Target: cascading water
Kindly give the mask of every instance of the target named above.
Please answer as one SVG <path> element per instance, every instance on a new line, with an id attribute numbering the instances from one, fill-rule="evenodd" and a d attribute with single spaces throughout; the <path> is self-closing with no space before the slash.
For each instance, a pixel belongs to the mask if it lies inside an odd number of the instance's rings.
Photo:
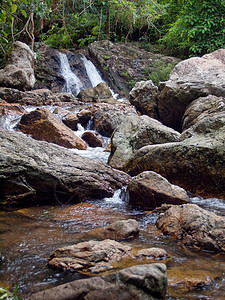
<path id="1" fill-rule="evenodd" d="M 65 92 L 69 92 L 75 95 L 79 95 L 78 94 L 82 89 L 84 89 L 83 83 L 81 81 L 76 75 L 77 74 L 73 73 L 70 67 L 68 59 L 66 54 L 59 52 L 60 64 L 61 69 L 61 73 L 65 80 L 65 85 L 62 91 Z"/>
<path id="2" fill-rule="evenodd" d="M 88 60 L 84 54 L 81 54 L 81 61 L 82 61 L 85 68 L 90 81 L 93 87 L 97 86 L 99 83 L 104 82 L 104 81 L 94 65 L 90 60 Z"/>

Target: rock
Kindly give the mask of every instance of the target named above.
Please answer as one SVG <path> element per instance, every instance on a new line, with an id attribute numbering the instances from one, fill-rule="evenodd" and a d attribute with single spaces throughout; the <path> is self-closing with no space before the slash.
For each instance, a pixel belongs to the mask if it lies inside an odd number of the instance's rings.
<path id="1" fill-rule="evenodd" d="M 114 91 L 124 96 L 128 96 L 129 92 L 136 82 L 143 80 L 148 80 L 151 72 L 155 72 L 160 71 L 159 66 L 161 62 L 165 65 L 172 64 L 176 64 L 179 60 L 175 58 L 152 53 L 139 48 L 131 43 L 113 43 L 104 39 L 103 41 L 96 41 L 89 45 L 88 49 L 91 57 L 94 61 L 98 68 L 104 76 L 107 81 Z"/>
<path id="2" fill-rule="evenodd" d="M 156 224 L 158 228 L 162 230 L 164 234 L 173 236 L 175 238 L 180 240 L 185 245 L 204 250 L 219 252 L 225 252 L 225 218 L 218 216 L 213 212 L 209 212 L 193 204 L 186 204 L 179 206 L 173 206 L 164 213 L 160 214 Z"/>
<path id="3" fill-rule="evenodd" d="M 130 220 L 119 220 L 112 223 L 105 227 L 97 228 L 94 229 L 89 232 L 88 235 L 100 237 L 104 239 L 111 239 L 115 240 L 120 241 L 124 239 L 130 239 L 138 235 L 138 234 L 140 230 L 137 221 L 133 219 L 128 219 Z"/>
<path id="4" fill-rule="evenodd" d="M 130 254 L 131 247 L 127 245 L 123 245 L 115 241 L 107 239 L 102 241 L 91 241 L 79 243 L 75 245 L 57 249 L 51 254 L 48 264 L 51 267 L 63 270 L 67 270 L 72 271 L 80 270 L 88 272 L 97 273 L 105 271 L 113 268 L 112 263 L 116 261 L 120 260 L 126 257 Z"/>
<path id="5" fill-rule="evenodd" d="M 95 87 L 83 90 L 78 94 L 78 100 L 84 102 L 92 102 L 99 103 L 97 102 L 113 103 L 117 100 L 115 99 L 114 99 L 110 90 L 107 84 L 105 83 L 100 83 Z"/>
<path id="6" fill-rule="evenodd" d="M 158 173 L 168 179 L 172 183 L 180 186 L 187 190 L 196 194 L 208 197 L 225 198 L 225 192 L 224 188 L 225 184 L 225 174 L 224 170 L 225 160 L 224 144 L 225 122 L 225 114 L 222 112 L 207 117 L 200 120 L 194 125 L 183 133 L 180 138 L 180 142 L 146 146 L 138 150 L 132 157 L 125 166 L 124 170 L 132 175 L 136 175 L 144 171 L 152 170 Z"/>
<path id="7" fill-rule="evenodd" d="M 66 126 L 47 109 L 43 108 L 37 108 L 36 110 L 22 116 L 22 117 L 17 127 L 23 132 L 30 135 L 34 138 L 38 140 L 44 140 L 48 142 L 54 143 L 67 148 L 76 148 L 82 150 L 86 150 L 87 146 L 80 138 L 75 135 L 73 131 Z"/>
<path id="8" fill-rule="evenodd" d="M 25 113 L 25 109 L 21 105 L 17 104 L 12 104 L 5 102 L 0 102 L 0 116 L 3 115 L 1 116 L 8 115 L 23 115 Z"/>
<path id="9" fill-rule="evenodd" d="M 131 106 L 124 104 L 120 104 L 114 105 L 108 104 L 104 106 L 102 106 L 97 108 L 94 114 L 94 118 L 93 118 L 95 130 L 101 134 L 102 136 L 111 137 L 112 134 L 116 127 L 121 123 L 124 118 L 128 113 L 132 113 L 136 114 L 136 111 Z"/>
<path id="10" fill-rule="evenodd" d="M 70 93 L 53 93 L 49 90 L 48 89 L 44 89 L 29 91 L 23 92 L 16 89 L 8 88 L 0 88 L 0 98 L 1 98 L 5 100 L 9 103 L 18 103 L 22 105 L 32 105 L 36 106 L 41 105 L 47 105 L 56 103 L 59 104 L 62 102 L 69 102 L 75 104 L 79 103 L 78 102 L 75 97 L 75 96 Z"/>
<path id="11" fill-rule="evenodd" d="M 129 183 L 130 177 L 123 172 L 114 170 L 110 167 L 99 162 L 82 157 L 71 152 L 67 149 L 54 144 L 38 141 L 19 133 L 4 130 L 0 130 L 0 187 L 1 191 L 0 200 L 0 206 L 16 205 L 21 206 L 39 204 L 56 203 L 77 203 L 89 199 L 99 199 L 112 196 L 115 190 L 121 188 Z"/>
<path id="12" fill-rule="evenodd" d="M 215 115 L 217 113 L 225 112 L 225 98 L 211 95 L 210 95 L 206 97 L 201 97 L 192 102 L 191 103 L 186 109 L 182 120 L 182 131 L 186 130 L 195 124 L 202 119 L 211 115 Z"/>
<path id="13" fill-rule="evenodd" d="M 168 255 L 167 251 L 163 250 L 165 249 L 157 248 L 149 248 L 147 249 L 143 249 L 138 251 L 136 255 L 137 258 L 149 258 L 147 259 L 152 258 L 158 258 L 163 259 L 161 258 L 166 258 Z"/>
<path id="14" fill-rule="evenodd" d="M 82 126 L 86 126 L 89 121 L 90 121 L 92 116 L 92 112 L 90 110 L 86 109 L 82 109 L 77 115 L 77 116 L 79 120 L 79 124 L 80 122 Z"/>
<path id="15" fill-rule="evenodd" d="M 139 149 L 144 146 L 152 144 L 158 144 L 170 142 L 179 140 L 180 134 L 174 130 L 163 125 L 158 121 L 147 116 L 141 116 L 141 117 L 136 114 L 126 114 L 121 121 L 113 133 L 111 140 L 111 153 L 109 159 L 109 165 L 115 168 L 123 170 L 124 166 L 134 153 Z"/>
<path id="16" fill-rule="evenodd" d="M 165 178 L 158 174 L 154 172 L 150 171 L 145 171 L 136 176 L 132 178 L 132 180 L 129 184 L 128 188 L 129 194 L 129 203 L 133 206 L 145 208 L 145 209 L 154 208 L 164 203 L 175 204 L 183 204 L 189 202 L 189 198 L 185 190 L 177 186 L 170 184 Z"/>
<path id="17" fill-rule="evenodd" d="M 52 299 L 56 300 L 83 299 L 85 294 L 85 299 L 92 299 L 105 300 L 106 298 L 110 300 L 116 299 L 125 300 L 141 300 L 145 299 L 148 300 L 165 299 L 167 285 L 166 264 L 155 264 L 137 265 L 105 276 L 73 281 L 44 291 L 39 292 L 30 296 L 30 300 L 44 299 L 48 300 Z"/>
<path id="18" fill-rule="evenodd" d="M 65 125 L 74 131 L 78 130 L 78 124 L 79 120 L 77 116 L 78 115 L 60 107 L 56 107 L 53 113 L 57 115 L 62 121 Z"/>
<path id="19" fill-rule="evenodd" d="M 153 118 L 158 119 L 158 98 L 157 100 L 158 94 L 158 87 L 153 84 L 152 80 L 147 80 L 149 81 L 143 81 L 137 82 L 129 94 L 129 100 L 132 105 L 134 105 L 139 112 Z"/>
<path id="20" fill-rule="evenodd" d="M 10 57 L 5 68 L 0 70 L 0 86 L 7 87 L 15 88 L 21 90 L 29 90 L 33 88 L 35 83 L 34 68 L 35 57 L 35 53 L 30 49 L 28 45 L 18 41 L 13 44 L 11 52 Z"/>
<path id="21" fill-rule="evenodd" d="M 91 147 L 102 147 L 103 145 L 103 140 L 100 134 L 97 133 L 92 131 L 87 131 L 82 134 L 82 139 Z"/>
<path id="22" fill-rule="evenodd" d="M 160 84 L 159 85 L 160 94 L 158 102 L 159 117 L 162 123 L 177 130 L 181 130 L 181 121 L 186 108 L 190 103 L 200 97 L 204 97 L 210 95 L 221 96 L 225 97 L 225 87 L 224 89 L 225 81 L 224 77 L 225 67 L 225 49 L 220 49 L 210 54 L 207 54 L 201 57 L 193 57 L 183 61 L 179 62 L 171 73 L 169 80 Z"/>

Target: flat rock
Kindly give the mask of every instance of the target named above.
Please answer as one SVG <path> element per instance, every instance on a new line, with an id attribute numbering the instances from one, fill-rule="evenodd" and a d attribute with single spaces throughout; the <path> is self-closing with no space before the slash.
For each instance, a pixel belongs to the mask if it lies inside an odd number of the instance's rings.
<path id="1" fill-rule="evenodd" d="M 32 205 L 36 203 L 42 204 L 53 203 L 77 203 L 84 200 L 91 199 L 100 199 L 104 197 L 111 197 L 116 189 L 128 184 L 130 180 L 130 176 L 120 171 L 113 170 L 112 168 L 99 162 L 82 157 L 71 152 L 67 149 L 53 144 L 35 140 L 20 133 L 3 130 L 0 130 L 0 183 L 1 191 L 0 202 L 1 206 L 14 205 L 20 206 L 25 205 Z"/>

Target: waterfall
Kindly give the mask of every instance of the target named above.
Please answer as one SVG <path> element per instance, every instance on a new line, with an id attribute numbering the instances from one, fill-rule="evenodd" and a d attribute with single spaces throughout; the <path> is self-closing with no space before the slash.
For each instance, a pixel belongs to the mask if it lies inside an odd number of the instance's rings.
<path id="1" fill-rule="evenodd" d="M 97 86 L 99 83 L 104 82 L 104 81 L 94 65 L 90 60 L 88 60 L 84 54 L 81 54 L 81 61 L 82 61 L 85 68 L 90 81 L 93 87 Z"/>
<path id="2" fill-rule="evenodd" d="M 65 92 L 69 92 L 75 95 L 77 95 L 84 87 L 81 81 L 76 75 L 77 74 L 73 73 L 70 67 L 68 59 L 66 54 L 59 52 L 60 64 L 61 69 L 61 73 L 64 78 L 66 83 L 62 91 Z"/>

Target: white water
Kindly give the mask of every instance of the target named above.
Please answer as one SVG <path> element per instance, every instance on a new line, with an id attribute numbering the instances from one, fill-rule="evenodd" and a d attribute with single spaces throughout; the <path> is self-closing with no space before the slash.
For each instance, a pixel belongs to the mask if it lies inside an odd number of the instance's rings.
<path id="1" fill-rule="evenodd" d="M 203 207 L 205 209 L 213 212 L 220 215 L 224 215 L 225 217 L 225 201 L 221 199 L 215 198 L 210 198 L 204 199 L 200 197 L 193 197 L 195 198 L 191 198 L 192 203 L 196 204 Z"/>
<path id="2" fill-rule="evenodd" d="M 82 61 L 85 68 L 90 81 L 93 87 L 97 86 L 100 83 L 105 82 L 102 78 L 101 76 L 94 65 L 90 60 L 88 60 L 84 54 L 80 54 L 81 56 L 81 61 Z"/>
<path id="3" fill-rule="evenodd" d="M 76 95 L 83 89 L 84 89 L 84 87 L 81 81 L 76 75 L 77 74 L 73 73 L 70 67 L 68 59 L 66 54 L 59 52 L 60 64 L 61 69 L 61 73 L 64 78 L 66 83 L 63 89 L 63 92 L 67 92 L 72 93 Z"/>

